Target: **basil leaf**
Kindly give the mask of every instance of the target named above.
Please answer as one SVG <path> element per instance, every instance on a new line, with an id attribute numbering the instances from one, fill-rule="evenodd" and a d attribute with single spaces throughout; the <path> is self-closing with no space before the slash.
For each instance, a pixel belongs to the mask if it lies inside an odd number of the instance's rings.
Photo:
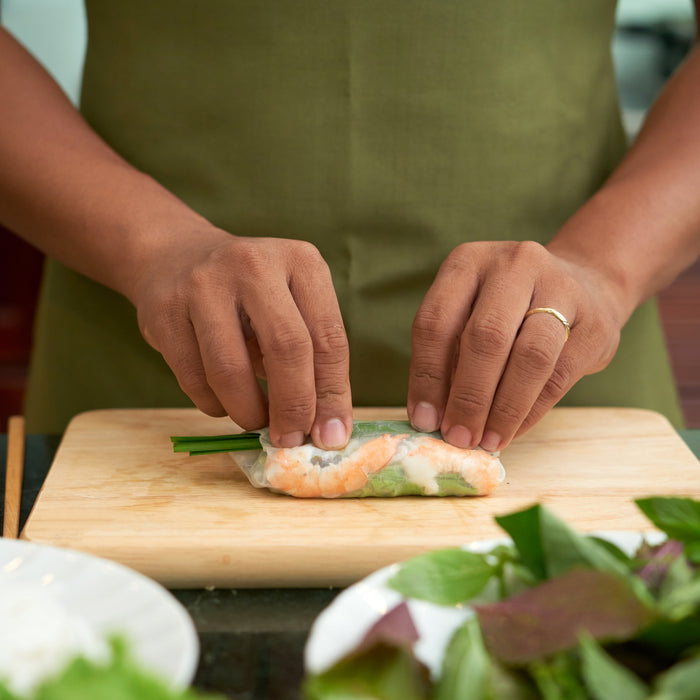
<path id="1" fill-rule="evenodd" d="M 649 497 L 635 500 L 636 504 L 648 519 L 659 529 L 666 533 L 670 539 L 675 539 L 685 542 L 695 542 L 700 541 L 700 501 L 681 497 Z"/>
<path id="2" fill-rule="evenodd" d="M 538 504 L 531 507 L 503 516 L 496 516 L 495 521 L 510 535 L 523 563 L 533 574 L 537 580 L 544 580 L 548 577 L 545 552 L 542 545 L 541 530 L 541 508 Z"/>
<path id="3" fill-rule="evenodd" d="M 642 700 L 648 696 L 648 688 L 633 672 L 613 659 L 596 641 L 590 634 L 581 634 L 579 644 L 582 676 L 586 685 L 594 700 L 609 700 L 613 698 L 623 698 L 627 700 Z"/>
<path id="4" fill-rule="evenodd" d="M 496 521 L 512 538 L 523 562 L 539 580 L 555 577 L 579 565 L 587 565 L 601 571 L 605 571 L 629 578 L 630 574 L 628 566 L 616 555 L 610 552 L 608 547 L 602 545 L 594 538 L 578 534 L 564 522 L 547 509 L 538 504 L 519 512 L 496 517 Z M 640 586 L 640 594 L 644 594 Z"/>
<path id="5" fill-rule="evenodd" d="M 443 663 L 441 677 L 435 692 L 435 700 L 454 700 L 458 698 L 468 698 L 472 700 L 486 700 L 489 696 L 487 692 L 487 680 L 491 663 L 489 656 L 484 645 L 478 621 L 472 616 L 455 632 L 447 648 Z"/>
<path id="6" fill-rule="evenodd" d="M 667 671 L 658 676 L 654 685 L 654 692 L 648 700 L 697 700 L 700 695 L 700 655 L 693 658 L 676 664 Z"/>
<path id="7" fill-rule="evenodd" d="M 680 620 L 693 614 L 700 610 L 700 573 L 689 582 L 676 587 L 671 591 L 665 595 L 663 599 L 659 602 L 659 608 L 663 614 L 673 620 Z"/>
<path id="8" fill-rule="evenodd" d="M 486 555 L 474 553 L 455 548 L 447 548 L 415 556 L 402 563 L 397 573 L 389 579 L 388 585 L 405 596 L 424 600 L 443 605 L 452 605 L 466 601 L 476 596 L 484 589 L 494 572 L 494 567 L 490 565 L 486 559 Z"/>
<path id="9" fill-rule="evenodd" d="M 530 672 L 536 684 L 541 696 L 545 700 L 590 700 L 585 688 L 579 678 L 577 662 L 571 655 L 564 653 L 559 653 L 548 659 L 534 662 L 529 665 Z"/>
<path id="10" fill-rule="evenodd" d="M 383 700 L 428 700 L 430 691 L 429 673 L 427 668 L 419 662 L 408 647 L 386 645 L 382 643 L 365 649 L 360 653 L 351 655 L 340 661 L 324 673 L 310 676 L 305 679 L 303 686 L 303 695 L 306 700 L 370 700 L 379 698 Z"/>

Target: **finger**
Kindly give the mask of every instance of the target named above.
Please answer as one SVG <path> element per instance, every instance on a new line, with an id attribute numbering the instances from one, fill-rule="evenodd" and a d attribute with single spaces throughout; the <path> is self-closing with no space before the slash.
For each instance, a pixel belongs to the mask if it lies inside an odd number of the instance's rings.
<path id="1" fill-rule="evenodd" d="M 583 374 L 580 370 L 580 362 L 576 356 L 576 352 L 573 342 L 567 344 L 561 352 L 554 369 L 530 410 L 516 432 L 514 438 L 518 437 L 526 432 L 544 417 L 574 385 Z"/>
<path id="2" fill-rule="evenodd" d="M 519 286 L 510 281 L 520 277 L 511 277 L 507 283 L 498 275 L 487 280 L 479 294 L 461 337 L 458 360 L 441 428 L 446 441 L 459 447 L 475 447 L 480 442 L 498 384 L 502 376 L 523 316 L 527 309 L 531 293 L 529 280 Z"/>
<path id="3" fill-rule="evenodd" d="M 197 340 L 193 327 L 188 317 L 183 312 L 177 315 L 165 313 L 159 316 L 159 320 L 148 329 L 144 328 L 144 336 L 152 347 L 160 352 L 176 378 L 180 387 L 200 410 L 207 415 L 216 416 L 226 415 L 225 409 L 208 383 Z"/>
<path id="4" fill-rule="evenodd" d="M 270 438 L 273 445 L 280 447 L 294 447 L 302 444 L 309 433 L 315 416 L 316 395 L 314 381 L 313 346 L 309 331 L 287 286 L 270 282 L 263 295 L 257 295 L 244 303 L 261 350 L 268 391 Z"/>
<path id="5" fill-rule="evenodd" d="M 495 394 L 480 444 L 485 450 L 498 451 L 508 444 L 528 415 L 552 374 L 567 337 L 562 323 L 555 317 L 546 313 L 535 313 L 525 318 L 517 335 L 504 372 Z M 540 306 L 535 302 L 532 306 Z"/>
<path id="6" fill-rule="evenodd" d="M 231 419 L 241 427 L 248 430 L 262 427 L 268 423 L 267 401 L 256 378 L 252 363 L 248 354 L 244 335 L 237 309 L 232 301 L 212 305 L 196 304 L 191 311 L 191 315 L 207 383 L 216 396 Z"/>
<path id="7" fill-rule="evenodd" d="M 315 417 L 311 430 L 312 442 L 323 449 L 340 449 L 346 446 L 352 431 L 352 402 L 349 375 L 349 348 L 342 317 L 333 286 L 329 269 L 319 255 L 313 254 L 308 256 L 290 284 L 290 289 L 311 337 L 313 352 L 314 381 L 316 397 Z"/>
<path id="8" fill-rule="evenodd" d="M 256 336 L 250 324 L 250 320 L 244 310 L 242 309 L 238 311 L 245 340 L 246 348 L 256 375 L 262 379 L 266 379 L 264 365 L 262 359 L 262 353 Z"/>
<path id="9" fill-rule="evenodd" d="M 412 326 L 412 346 L 408 388 L 407 407 L 409 419 L 415 429 L 427 432 L 437 431 L 442 421 L 458 354 L 459 340 L 476 294 L 478 283 L 476 275 L 458 265 L 443 265 L 418 310 Z"/>

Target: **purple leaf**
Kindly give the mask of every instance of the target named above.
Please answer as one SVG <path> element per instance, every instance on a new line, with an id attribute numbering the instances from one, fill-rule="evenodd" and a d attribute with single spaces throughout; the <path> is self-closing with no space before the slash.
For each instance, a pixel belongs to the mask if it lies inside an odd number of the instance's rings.
<path id="1" fill-rule="evenodd" d="M 358 647 L 358 651 L 380 643 L 385 643 L 391 646 L 406 647 L 411 648 L 418 639 L 419 635 L 412 618 L 406 601 L 400 603 L 386 613 L 369 629 Z"/>
<path id="2" fill-rule="evenodd" d="M 683 543 L 673 540 L 667 540 L 660 546 L 651 548 L 645 564 L 638 573 L 638 574 L 650 588 L 655 589 L 660 587 L 667 573 L 670 563 L 683 554 Z"/>
<path id="3" fill-rule="evenodd" d="M 509 599 L 491 604 L 475 605 L 487 647 L 499 659 L 507 663 L 522 664 L 577 645 L 579 633 L 584 630 L 597 639 L 605 641 L 627 639 L 653 620 L 654 614 L 636 596 L 627 581 L 599 570 L 575 569 Z"/>

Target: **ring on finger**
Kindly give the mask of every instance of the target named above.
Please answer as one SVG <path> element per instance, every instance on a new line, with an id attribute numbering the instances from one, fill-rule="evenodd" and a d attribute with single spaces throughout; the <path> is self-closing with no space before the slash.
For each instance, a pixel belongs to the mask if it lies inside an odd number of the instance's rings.
<path id="1" fill-rule="evenodd" d="M 564 315 L 555 309 L 550 307 L 536 307 L 529 310 L 525 315 L 523 321 L 535 313 L 545 313 L 553 316 L 562 323 L 565 331 L 565 342 L 568 340 L 570 332 L 570 325 Z"/>

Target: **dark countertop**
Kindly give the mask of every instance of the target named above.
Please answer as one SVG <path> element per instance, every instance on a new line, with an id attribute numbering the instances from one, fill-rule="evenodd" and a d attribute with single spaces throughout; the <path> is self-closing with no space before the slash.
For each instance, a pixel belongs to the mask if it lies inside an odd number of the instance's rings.
<path id="1" fill-rule="evenodd" d="M 319 613 L 330 603 L 341 589 L 255 589 L 177 590 L 172 592 L 192 616 L 200 638 L 201 652 L 199 665 L 193 685 L 202 690 L 217 691 L 229 698 L 237 700 L 292 700 L 300 697 L 299 689 L 303 672 L 303 649 L 312 623 Z M 60 441 L 60 436 L 28 435 L 26 443 L 20 526 L 24 525 L 46 475 Z M 700 429 L 679 432 L 695 455 L 700 457 Z M 6 435 L 0 435 L 0 493 L 4 493 L 6 450 Z M 4 506 L 0 502 L 0 516 Z"/>

